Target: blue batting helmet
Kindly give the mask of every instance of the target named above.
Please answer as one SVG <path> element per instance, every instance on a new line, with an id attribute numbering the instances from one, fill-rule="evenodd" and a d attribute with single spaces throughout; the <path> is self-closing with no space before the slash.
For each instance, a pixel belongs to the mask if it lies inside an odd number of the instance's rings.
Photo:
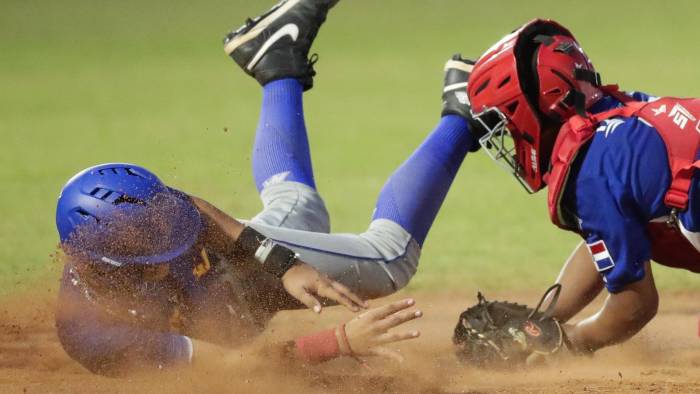
<path id="1" fill-rule="evenodd" d="M 108 234 L 117 228 L 108 224 L 116 218 L 141 224 L 146 223 L 143 219 L 144 212 L 167 199 L 169 208 L 162 215 L 168 215 L 161 222 L 166 224 L 167 231 L 153 231 L 153 238 L 147 241 L 152 247 L 146 255 L 140 255 L 138 251 L 116 251 L 108 246 L 94 243 L 89 246 L 77 245 L 78 251 L 87 254 L 91 260 L 98 260 L 117 267 L 132 264 L 155 264 L 168 263 L 188 253 L 198 240 L 202 227 L 201 219 L 198 211 L 190 199 L 183 193 L 168 187 L 153 173 L 142 167 L 125 163 L 109 163 L 90 167 L 73 176 L 64 186 L 58 198 L 56 214 L 56 224 L 62 243 L 68 243 L 79 232 L 79 228 L 87 228 L 93 238 L 109 235 L 119 237 L 121 234 Z"/>

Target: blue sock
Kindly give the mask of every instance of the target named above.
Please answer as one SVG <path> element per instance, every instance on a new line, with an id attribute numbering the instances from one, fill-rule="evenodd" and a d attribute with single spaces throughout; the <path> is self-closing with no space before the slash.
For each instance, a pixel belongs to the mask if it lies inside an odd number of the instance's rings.
<path id="1" fill-rule="evenodd" d="M 267 180 L 278 181 L 285 180 L 303 183 L 315 189 L 308 139 L 304 120 L 302 100 L 302 85 L 295 79 L 283 79 L 270 82 L 263 87 L 263 101 L 253 149 L 252 160 L 253 173 L 256 186 L 259 192 L 264 188 Z"/>
<path id="2" fill-rule="evenodd" d="M 379 195 L 373 219 L 389 219 L 401 225 L 422 246 L 433 222 L 460 166 L 467 153 L 477 142 L 470 133 L 468 123 L 464 118 L 454 115 L 448 115 L 443 117 L 437 127 L 416 150 L 388 179 Z"/>

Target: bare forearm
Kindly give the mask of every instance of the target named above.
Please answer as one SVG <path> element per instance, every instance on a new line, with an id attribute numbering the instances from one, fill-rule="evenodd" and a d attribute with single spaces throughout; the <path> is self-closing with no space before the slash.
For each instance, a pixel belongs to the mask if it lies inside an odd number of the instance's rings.
<path id="1" fill-rule="evenodd" d="M 194 368 L 207 367 L 213 364 L 234 368 L 238 362 L 243 362 L 249 366 L 252 360 L 256 360 L 264 362 L 275 362 L 288 363 L 292 365 L 299 365 L 305 363 L 314 364 L 332 359 L 342 355 L 334 330 L 325 330 L 307 336 L 303 336 L 292 341 L 268 343 L 254 343 L 239 349 L 233 349 L 227 348 L 199 340 L 193 340 L 193 353 L 192 362 Z"/>
<path id="2" fill-rule="evenodd" d="M 637 333 L 655 316 L 658 306 L 658 297 L 648 261 L 645 267 L 646 276 L 638 282 L 629 285 L 621 292 L 609 295 L 604 305 L 600 311 L 576 324 L 565 327 L 568 337 L 576 348 L 586 351 L 594 351 L 602 347 L 625 341 Z"/>
<path id="3" fill-rule="evenodd" d="M 594 351 L 606 346 L 618 343 L 623 342 L 633 336 L 642 329 L 650 319 L 644 316 L 638 316 L 623 318 L 628 312 L 622 307 L 606 307 L 599 312 L 569 327 L 567 334 L 572 342 L 578 349 L 586 351 Z"/>
<path id="4" fill-rule="evenodd" d="M 190 196 L 202 215 L 209 219 L 208 225 L 215 228 L 221 241 L 236 240 L 245 227 L 246 226 L 230 216 L 204 200 L 198 197 Z"/>
<path id="5" fill-rule="evenodd" d="M 421 317 L 423 313 L 419 310 L 410 310 L 415 304 L 414 299 L 404 299 L 366 311 L 345 324 L 297 338 L 293 341 L 281 343 L 254 343 L 244 349 L 231 350 L 197 340 L 193 341 L 193 360 L 195 364 L 201 359 L 219 361 L 228 365 L 243 360 L 249 365 L 252 356 L 257 356 L 261 359 L 286 362 L 293 361 L 292 365 L 315 364 L 345 355 L 356 356 L 382 356 L 397 359 L 402 359 L 401 355 L 383 346 L 391 343 L 418 338 L 420 331 L 389 332 L 392 329 Z"/>
<path id="6" fill-rule="evenodd" d="M 578 313 L 587 305 L 599 294 L 603 287 L 603 283 L 598 272 L 595 268 L 589 251 L 584 242 L 581 242 L 575 249 L 563 267 L 556 282 L 562 285 L 562 291 L 554 310 L 553 315 L 562 322 L 565 322 Z"/>
<path id="7" fill-rule="evenodd" d="M 191 196 L 194 203 L 197 207 L 205 222 L 205 235 L 207 248 L 217 252 L 221 255 L 226 257 L 234 264 L 242 269 L 257 271 L 263 269 L 257 264 L 250 259 L 242 258 L 236 255 L 236 244 L 241 234 L 245 230 L 245 225 L 230 216 L 204 200 L 197 197 Z"/>

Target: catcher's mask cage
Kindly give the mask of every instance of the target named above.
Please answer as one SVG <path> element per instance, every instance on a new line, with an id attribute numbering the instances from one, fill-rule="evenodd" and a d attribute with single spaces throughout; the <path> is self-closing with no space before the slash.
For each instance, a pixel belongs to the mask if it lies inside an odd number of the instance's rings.
<path id="1" fill-rule="evenodd" d="M 491 142 L 485 146 L 497 163 L 503 165 L 530 194 L 547 186 L 544 177 L 549 169 L 551 151 L 559 128 L 564 121 L 575 114 L 584 115 L 586 109 L 602 97 L 599 75 L 569 30 L 553 21 L 537 19 L 527 23 L 503 38 L 485 52 L 476 63 L 470 77 L 468 93 L 472 108 L 472 114 L 490 133 L 481 142 Z M 501 135 L 503 126 L 512 134 L 514 149 L 507 149 L 508 144 L 504 145 L 505 135 Z M 509 122 L 502 122 L 505 116 Z"/>
<path id="2" fill-rule="evenodd" d="M 473 118 L 484 130 L 485 134 L 479 138 L 479 143 L 491 159 L 516 179 L 530 195 L 536 192 L 526 181 L 522 174 L 523 169 L 516 157 L 516 145 L 512 135 L 508 128 L 508 120 L 505 114 L 497 108 L 491 107 L 477 114 L 472 114 Z"/>

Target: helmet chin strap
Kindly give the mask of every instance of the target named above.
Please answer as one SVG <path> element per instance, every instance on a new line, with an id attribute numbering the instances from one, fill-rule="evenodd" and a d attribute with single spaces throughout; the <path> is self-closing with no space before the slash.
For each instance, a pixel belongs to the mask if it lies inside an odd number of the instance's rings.
<path id="1" fill-rule="evenodd" d="M 586 110 L 585 99 L 586 101 L 585 95 L 581 92 L 577 90 L 573 90 L 570 92 L 573 98 L 574 107 L 577 114 L 581 116 L 586 116 Z"/>
<path id="2" fill-rule="evenodd" d="M 589 83 L 595 87 L 599 87 L 603 85 L 602 84 L 601 78 L 599 73 L 589 70 L 581 68 L 576 68 L 574 71 L 574 77 L 580 81 L 584 81 Z"/>

